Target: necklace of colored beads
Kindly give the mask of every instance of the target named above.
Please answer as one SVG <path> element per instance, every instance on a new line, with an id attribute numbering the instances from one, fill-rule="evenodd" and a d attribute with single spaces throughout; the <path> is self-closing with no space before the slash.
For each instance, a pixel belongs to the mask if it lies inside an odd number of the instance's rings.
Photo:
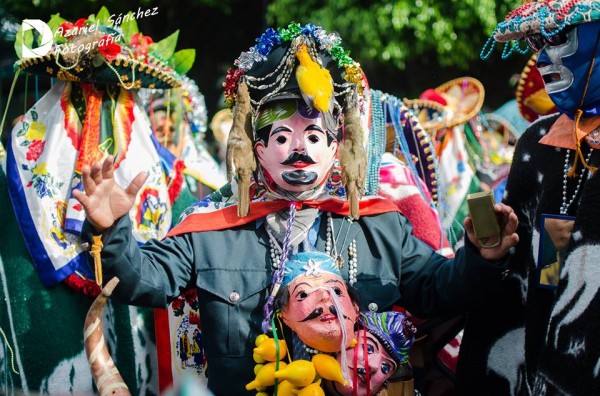
<path id="1" fill-rule="evenodd" d="M 366 182 L 366 195 L 377 195 L 379 186 L 379 171 L 381 164 L 381 158 L 386 149 L 386 119 L 385 108 L 383 102 L 383 92 L 376 90 L 371 90 L 371 97 L 372 119 L 369 138 L 368 149 L 368 156 Z"/>

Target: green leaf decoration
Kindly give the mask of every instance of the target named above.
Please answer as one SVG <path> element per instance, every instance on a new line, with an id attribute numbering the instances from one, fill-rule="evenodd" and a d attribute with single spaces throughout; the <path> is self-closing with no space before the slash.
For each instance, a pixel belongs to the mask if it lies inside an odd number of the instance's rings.
<path id="1" fill-rule="evenodd" d="M 31 49 L 33 40 L 33 31 L 29 30 L 23 33 L 22 29 L 22 25 L 20 25 L 15 37 L 14 47 L 18 58 L 22 58 L 22 46 L 24 45 Z"/>
<path id="2" fill-rule="evenodd" d="M 62 23 L 66 22 L 66 20 L 60 16 L 60 13 L 55 13 L 57 14 L 53 14 L 47 24 L 54 33 Z"/>
<path id="3" fill-rule="evenodd" d="M 169 63 L 174 70 L 179 74 L 182 75 L 188 72 L 191 68 L 195 60 L 196 50 L 194 49 L 182 49 L 173 54 L 173 56 L 169 59 Z"/>
<path id="4" fill-rule="evenodd" d="M 179 30 L 176 30 L 174 33 L 162 40 L 149 46 L 149 53 L 154 56 L 166 62 L 173 56 L 178 40 Z"/>
<path id="5" fill-rule="evenodd" d="M 139 33 L 138 27 L 135 18 L 135 14 L 130 11 L 127 15 L 123 17 L 123 21 L 120 26 L 121 26 L 126 43 L 130 43 L 132 37 L 135 33 Z"/>
<path id="6" fill-rule="evenodd" d="M 66 22 L 66 20 L 65 19 L 61 17 L 59 13 L 55 13 L 57 14 L 53 14 L 47 24 L 49 26 L 53 33 L 53 38 L 55 43 L 61 44 L 65 42 L 66 42 L 66 40 L 61 33 L 61 32 L 57 32 L 62 23 Z"/>
<path id="7" fill-rule="evenodd" d="M 98 12 L 95 17 L 96 21 L 99 25 L 109 26 L 110 21 L 109 20 L 110 16 L 109 12 L 105 6 L 102 6 L 100 10 Z"/>

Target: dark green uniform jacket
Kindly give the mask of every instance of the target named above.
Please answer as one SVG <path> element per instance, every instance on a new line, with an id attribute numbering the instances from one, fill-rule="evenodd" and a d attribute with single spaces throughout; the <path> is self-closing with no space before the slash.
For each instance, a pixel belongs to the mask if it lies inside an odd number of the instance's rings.
<path id="1" fill-rule="evenodd" d="M 208 367 L 209 388 L 217 395 L 236 395 L 249 394 L 243 386 L 254 378 L 252 353 L 255 337 L 261 333 L 262 308 L 266 300 L 272 274 L 269 239 L 264 226 L 258 227 L 255 222 L 227 230 L 184 234 L 160 241 L 152 241 L 140 248 L 130 234 L 129 220 L 125 216 L 103 235 L 104 247 L 102 253 L 104 279 L 108 280 L 117 275 L 121 281 L 113 296 L 119 302 L 136 305 L 163 307 L 186 288 L 195 286 L 198 290 L 201 317 Z M 350 225 L 345 246 L 341 247 L 342 240 L 336 242 L 348 263 L 348 244 L 356 239 L 358 275 L 355 287 L 361 295 L 361 308 L 382 311 L 390 309 L 397 302 L 419 317 L 447 317 L 464 312 L 480 301 L 491 282 L 500 280 L 506 265 L 506 261 L 486 262 L 470 244 L 459 250 L 454 260 L 441 257 L 412 235 L 412 227 L 401 214 L 394 212 L 371 216 L 364 216 Z M 326 222 L 321 221 L 316 250 L 325 251 Z M 334 229 L 345 235 L 349 224 L 344 218 L 333 215 Z M 348 264 L 342 268 L 342 275 L 348 280 Z"/>

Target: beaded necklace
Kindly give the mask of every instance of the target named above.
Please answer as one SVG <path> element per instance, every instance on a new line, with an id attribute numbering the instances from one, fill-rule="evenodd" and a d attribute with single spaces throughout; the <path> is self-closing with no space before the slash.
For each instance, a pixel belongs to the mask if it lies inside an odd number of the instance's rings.
<path id="1" fill-rule="evenodd" d="M 349 224 L 339 250 L 337 248 L 337 242 L 341 233 L 344 223 L 341 225 L 335 238 L 333 236 L 334 230 L 333 225 L 333 221 L 330 211 L 327 214 L 327 220 L 325 248 L 325 253 L 334 259 L 337 267 L 340 269 L 344 267 L 344 262 L 341 251 L 346 243 L 349 232 L 353 222 L 352 218 L 346 217 L 346 220 Z M 349 271 L 349 284 L 352 286 L 357 281 L 358 263 L 356 243 L 355 239 L 348 245 Z M 282 250 L 277 240 L 268 225 L 265 226 L 269 238 L 270 250 L 270 254 L 273 270 L 279 267 L 280 258 Z"/>
<path id="2" fill-rule="evenodd" d="M 381 164 L 381 159 L 386 147 L 386 108 L 383 104 L 382 100 L 383 94 L 381 91 L 371 90 L 371 96 L 372 118 L 369 140 L 368 151 L 368 163 L 366 181 L 366 195 L 377 195 L 379 187 L 379 172 Z"/>
<path id="3" fill-rule="evenodd" d="M 582 182 L 584 178 L 587 173 L 588 169 L 584 167 L 579 176 L 576 187 L 568 203 L 567 200 L 567 175 L 569 171 L 570 167 L 570 151 L 572 150 L 567 149 L 566 151 L 563 174 L 562 199 L 562 204 L 560 210 L 560 215 L 567 215 L 568 210 L 575 200 L 578 193 L 580 189 Z M 591 148 L 586 157 L 586 163 L 588 163 L 594 150 L 595 149 Z"/>

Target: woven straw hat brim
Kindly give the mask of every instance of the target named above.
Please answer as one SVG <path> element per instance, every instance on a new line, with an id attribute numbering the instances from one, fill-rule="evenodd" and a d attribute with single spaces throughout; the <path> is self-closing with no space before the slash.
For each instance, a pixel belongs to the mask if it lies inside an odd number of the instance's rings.
<path id="1" fill-rule="evenodd" d="M 494 130 L 499 131 L 501 130 L 493 124 L 497 124 L 503 127 L 503 132 L 508 133 L 508 137 L 504 136 L 506 140 L 513 143 L 517 141 L 520 135 L 520 134 L 514 125 L 509 121 L 505 118 L 497 114 L 491 113 L 486 113 L 485 116 L 487 120 L 490 124 Z"/>
<path id="2" fill-rule="evenodd" d="M 485 91 L 482 83 L 477 79 L 470 77 L 462 77 L 447 82 L 434 89 L 437 91 L 446 94 L 452 97 L 456 100 L 458 106 L 454 109 L 449 109 L 453 112 L 447 119 L 445 127 L 450 128 L 463 124 L 478 114 L 483 106 L 485 95 Z M 454 96 L 458 93 L 461 96 Z"/>
<path id="3" fill-rule="evenodd" d="M 113 60 L 107 60 L 97 67 L 83 67 L 78 65 L 71 68 L 65 68 L 58 65 L 56 61 L 56 52 L 52 51 L 44 56 L 38 57 L 21 59 L 16 62 L 16 67 L 29 73 L 61 79 L 66 81 L 95 83 L 109 85 L 120 85 L 126 88 L 154 88 L 165 89 L 179 87 L 181 82 L 176 76 L 174 71 L 152 56 L 148 57 L 149 63 L 141 62 L 124 55 L 120 54 Z M 111 64 L 112 68 L 106 64 Z"/>
<path id="4" fill-rule="evenodd" d="M 448 121 L 448 113 L 442 104 L 431 100 L 421 99 L 404 99 L 403 102 L 416 116 L 424 130 L 430 134 L 433 134 L 447 125 Z"/>

